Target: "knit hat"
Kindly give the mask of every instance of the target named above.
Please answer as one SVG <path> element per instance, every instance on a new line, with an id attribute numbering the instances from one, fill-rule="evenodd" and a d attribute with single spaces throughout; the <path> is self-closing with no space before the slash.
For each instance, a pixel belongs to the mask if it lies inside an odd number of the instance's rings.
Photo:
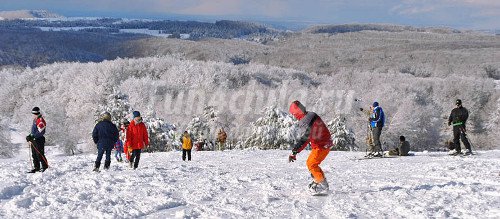
<path id="1" fill-rule="evenodd" d="M 405 141 L 405 136 L 400 136 L 400 141 Z"/>
<path id="2" fill-rule="evenodd" d="M 378 107 L 379 105 L 379 103 L 378 102 L 374 102 L 373 105 L 373 107 Z"/>
<path id="3" fill-rule="evenodd" d="M 457 99 L 456 101 L 456 105 L 460 105 L 461 107 L 462 103 L 461 99 Z"/>
<path id="4" fill-rule="evenodd" d="M 133 118 L 140 117 L 141 115 L 139 111 L 133 111 L 132 115 L 133 113 Z"/>
<path id="5" fill-rule="evenodd" d="M 40 108 L 38 107 L 34 107 L 32 110 L 32 114 L 37 115 L 41 114 L 40 113 Z"/>

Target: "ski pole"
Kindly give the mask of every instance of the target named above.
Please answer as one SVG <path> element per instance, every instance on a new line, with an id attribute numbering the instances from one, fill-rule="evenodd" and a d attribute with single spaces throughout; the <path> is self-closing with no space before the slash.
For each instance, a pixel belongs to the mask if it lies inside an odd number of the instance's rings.
<path id="1" fill-rule="evenodd" d="M 31 168 L 32 170 L 34 168 L 33 165 L 32 157 L 31 152 L 31 147 L 29 147 L 29 157 Z M 29 144 L 31 144 L 30 141 Z"/>
<path id="2" fill-rule="evenodd" d="M 40 156 L 47 166 L 48 168 L 49 166 L 49 165 L 45 157 L 45 156 L 42 155 L 38 149 L 34 146 L 32 142 L 30 142 L 30 144 Z"/>

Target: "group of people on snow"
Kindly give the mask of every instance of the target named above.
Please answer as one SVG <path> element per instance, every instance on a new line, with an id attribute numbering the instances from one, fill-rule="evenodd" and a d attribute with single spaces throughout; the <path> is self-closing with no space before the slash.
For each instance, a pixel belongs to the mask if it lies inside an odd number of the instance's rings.
<path id="1" fill-rule="evenodd" d="M 93 170 L 98 172 L 105 152 L 105 159 L 104 168 L 109 169 L 111 161 L 111 152 L 114 147 L 116 151 L 115 157 L 118 161 L 122 160 L 121 155 L 122 150 L 126 153 L 126 158 L 129 162 L 130 167 L 136 169 L 139 164 L 142 149 L 149 147 L 149 139 L 146 127 L 142 120 L 140 112 L 134 110 L 132 121 L 123 123 L 119 130 L 111 121 L 111 114 L 106 112 L 101 115 L 100 121 L 96 124 L 92 133 L 92 138 L 98 149 L 98 153 Z M 305 106 L 298 101 L 293 101 L 288 111 L 299 121 L 298 125 L 299 129 L 295 144 L 292 148 L 292 152 L 289 156 L 289 162 L 294 162 L 298 154 L 310 144 L 311 151 L 306 162 L 307 167 L 313 179 L 309 186 L 310 191 L 316 194 L 323 194 L 330 189 L 324 173 L 319 166 L 328 155 L 333 145 L 330 132 L 321 117 L 313 112 L 307 111 Z M 31 132 L 25 139 L 30 143 L 33 154 L 33 161 L 34 167 L 29 173 L 44 171 L 49 167 L 44 152 L 46 123 L 38 107 L 32 108 L 33 120 Z M 453 126 L 453 143 L 449 148 L 453 156 L 461 153 L 460 139 L 466 147 L 466 154 L 472 153 L 470 144 L 466 135 L 466 123 L 469 115 L 468 110 L 462 106 L 462 101 L 458 99 L 448 119 L 448 125 Z M 369 131 L 367 137 L 368 151 L 368 157 L 381 157 L 383 152 L 380 139 L 385 122 L 385 114 L 378 102 L 373 102 L 369 112 Z M 190 161 L 194 141 L 186 130 L 181 137 L 182 147 L 182 159 Z M 389 151 L 387 155 L 407 156 L 411 146 L 404 136 L 400 136 L 399 147 Z M 217 135 L 218 149 L 224 151 L 227 134 L 221 128 Z"/>

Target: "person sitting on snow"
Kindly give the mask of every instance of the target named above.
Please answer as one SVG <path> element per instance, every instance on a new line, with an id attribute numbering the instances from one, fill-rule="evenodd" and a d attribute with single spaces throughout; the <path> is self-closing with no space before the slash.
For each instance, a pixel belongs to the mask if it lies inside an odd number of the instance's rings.
<path id="1" fill-rule="evenodd" d="M 407 142 L 404 136 L 400 136 L 400 141 L 398 147 L 394 149 L 389 151 L 388 154 L 392 156 L 407 156 L 410 154 L 408 154 L 410 150 L 410 145 L 408 141 Z"/>
<path id="2" fill-rule="evenodd" d="M 312 150 L 308 158 L 306 163 L 313 179 L 309 186 L 310 191 L 315 194 L 328 193 L 329 187 L 323 171 L 319 166 L 323 160 L 327 157 L 333 144 L 330 132 L 321 118 L 315 113 L 306 111 L 306 108 L 298 101 L 294 101 L 291 105 L 289 111 L 295 118 L 299 120 L 298 126 L 299 128 L 297 142 L 293 148 L 292 153 L 289 157 L 289 162 L 292 162 L 296 160 L 296 155 L 302 151 L 310 143 Z"/>

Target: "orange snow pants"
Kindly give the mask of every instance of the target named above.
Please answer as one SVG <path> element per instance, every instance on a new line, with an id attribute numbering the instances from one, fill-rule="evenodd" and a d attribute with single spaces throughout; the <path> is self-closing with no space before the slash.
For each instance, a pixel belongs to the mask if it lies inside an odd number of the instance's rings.
<path id="1" fill-rule="evenodd" d="M 330 149 L 328 148 L 315 148 L 314 150 L 313 148 L 308 158 L 306 163 L 308 168 L 312 175 L 316 183 L 321 183 L 325 178 L 324 174 L 322 170 L 319 166 L 324 159 L 326 158 L 330 151 Z"/>

